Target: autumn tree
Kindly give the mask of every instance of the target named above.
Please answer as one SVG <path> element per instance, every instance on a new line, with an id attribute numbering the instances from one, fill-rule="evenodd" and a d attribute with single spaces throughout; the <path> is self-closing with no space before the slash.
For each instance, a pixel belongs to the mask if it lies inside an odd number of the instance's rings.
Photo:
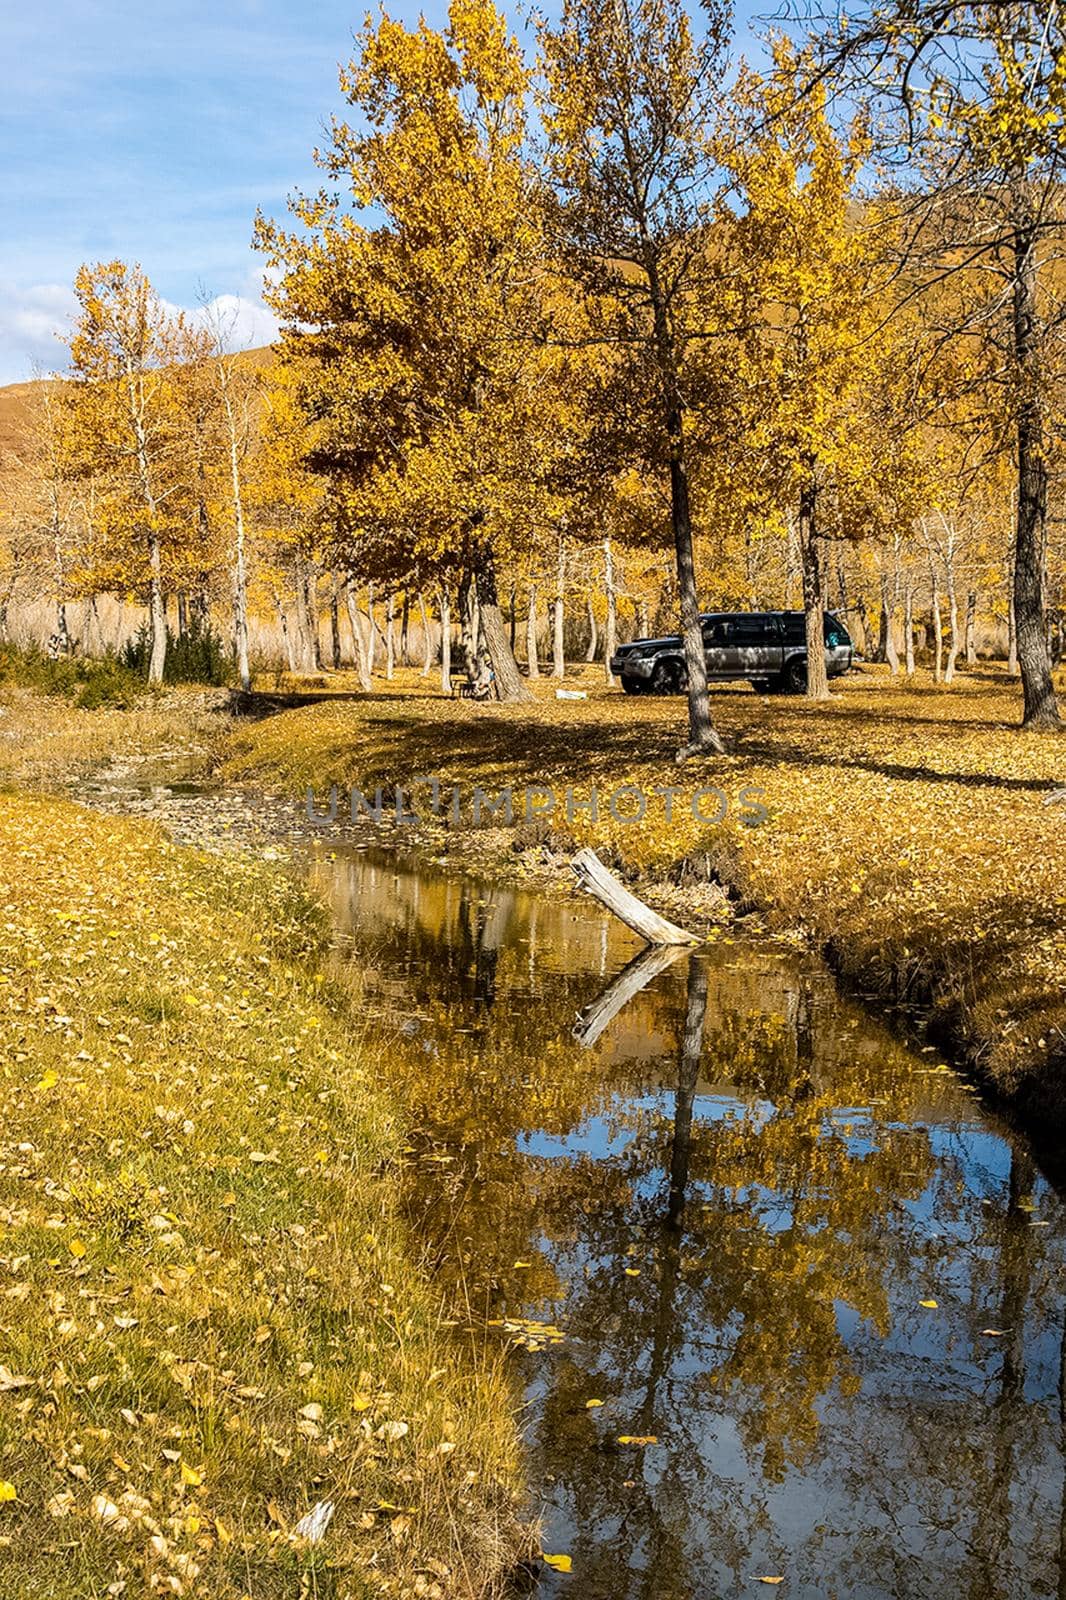
<path id="1" fill-rule="evenodd" d="M 209 312 L 206 325 L 210 344 L 209 372 L 215 391 L 224 498 L 230 531 L 228 546 L 232 601 L 234 656 L 240 687 L 247 692 L 251 685 L 249 651 L 248 602 L 249 535 L 248 518 L 248 480 L 261 435 L 260 409 L 262 384 L 259 372 L 248 359 L 234 351 L 232 321 L 228 325 L 216 304 Z"/>
<path id="2" fill-rule="evenodd" d="M 824 632 L 825 582 L 821 552 L 825 533 L 847 534 L 847 510 L 872 472 L 872 442 L 867 405 L 879 352 L 876 336 L 882 309 L 876 290 L 883 253 L 876 210 L 860 208 L 856 183 L 870 148 L 861 122 L 840 135 L 830 124 L 822 90 L 798 94 L 801 65 L 785 41 L 776 42 L 774 70 L 764 77 L 744 75 L 737 95 L 741 110 L 759 131 L 734 142 L 730 157 L 737 179 L 740 212 L 731 234 L 737 261 L 747 265 L 747 290 L 756 303 L 745 312 L 739 360 L 749 398 L 746 434 L 760 456 L 760 478 L 781 499 L 798 535 L 807 644 L 806 693 L 813 699 L 828 698 Z"/>
<path id="3" fill-rule="evenodd" d="M 327 476 L 355 541 L 368 523 L 401 531 L 402 564 L 414 553 L 428 570 L 474 577 L 482 627 L 501 699 L 518 700 L 525 695 L 498 600 L 499 554 L 527 535 L 531 423 L 542 418 L 553 356 L 544 342 L 542 206 L 525 148 L 528 69 L 491 0 L 455 0 L 443 32 L 421 23 L 410 31 L 386 15 L 360 35 L 358 56 L 340 78 L 356 120 L 334 121 L 328 148 L 320 159 L 329 179 L 347 189 L 347 200 L 325 195 L 297 200 L 295 215 L 303 231 L 289 234 L 261 219 L 259 243 L 283 276 L 273 302 L 288 324 L 283 347 L 300 371 L 300 398 L 320 431 L 311 465 Z"/>
<path id="4" fill-rule="evenodd" d="M 70 342 L 72 374 L 78 385 L 79 420 L 92 452 L 93 467 L 109 481 L 111 552 L 129 585 L 147 589 L 150 638 L 149 683 L 162 683 L 166 649 L 164 585 L 168 562 L 180 540 L 177 503 L 185 486 L 177 398 L 183 367 L 202 349 L 203 339 L 181 315 L 173 316 L 162 304 L 141 268 L 118 261 L 80 268 L 74 284 L 80 312 Z"/>
<path id="5" fill-rule="evenodd" d="M 645 438 L 653 469 L 667 472 L 688 697 L 689 743 L 682 753 L 721 752 L 723 745 L 711 722 L 694 553 L 689 408 L 694 357 L 712 330 L 708 233 L 715 214 L 720 178 L 712 132 L 719 126 L 719 95 L 727 38 L 727 11 L 712 0 L 703 33 L 697 37 L 679 0 L 565 0 L 558 25 L 542 27 L 549 172 L 558 197 L 558 250 L 560 261 L 583 293 L 592 329 L 614 357 L 613 391 L 620 411 L 644 410 L 636 428 Z"/>
<path id="6" fill-rule="evenodd" d="M 1062 183 L 1066 118 L 1066 25 L 1057 7 L 1028 3 L 871 0 L 840 25 L 837 16 L 801 14 L 819 47 L 818 81 L 836 81 L 865 96 L 881 112 L 883 153 L 904 171 L 910 272 L 935 292 L 949 275 L 959 280 L 954 335 L 984 351 L 999 417 L 1008 424 L 1005 445 L 1013 455 L 1016 487 L 1013 545 L 1013 607 L 1024 700 L 1023 727 L 1056 730 L 1062 726 L 1053 684 L 1045 621 L 1051 395 L 1061 375 L 1064 314 L 1054 282 L 1066 234 Z"/>

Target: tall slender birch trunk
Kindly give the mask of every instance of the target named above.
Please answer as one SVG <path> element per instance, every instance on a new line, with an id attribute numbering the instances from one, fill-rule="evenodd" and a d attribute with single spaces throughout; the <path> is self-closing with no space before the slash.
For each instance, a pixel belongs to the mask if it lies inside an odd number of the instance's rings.
<path id="1" fill-rule="evenodd" d="M 606 604 L 606 617 L 604 647 L 604 667 L 605 677 L 608 684 L 613 682 L 610 665 L 611 660 L 615 653 L 617 645 L 617 598 L 612 547 L 610 537 L 604 539 L 604 561 Z"/>
<path id="2" fill-rule="evenodd" d="M 368 645 L 359 613 L 356 594 L 352 585 L 349 581 L 345 586 L 345 601 L 352 641 L 353 658 L 360 686 L 366 693 L 372 689 L 372 679 L 368 663 Z"/>
<path id="3" fill-rule="evenodd" d="M 537 628 L 538 624 L 536 604 L 537 598 L 537 584 L 530 584 L 529 591 L 526 628 L 526 643 L 527 677 L 531 680 L 539 679 L 540 675 L 538 653 Z"/>

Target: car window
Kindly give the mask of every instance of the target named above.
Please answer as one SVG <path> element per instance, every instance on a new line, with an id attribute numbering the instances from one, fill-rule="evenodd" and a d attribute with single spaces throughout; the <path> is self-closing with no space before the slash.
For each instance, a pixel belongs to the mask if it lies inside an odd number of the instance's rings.
<path id="1" fill-rule="evenodd" d="M 706 621 L 702 624 L 704 644 L 705 648 L 719 647 L 727 643 L 727 622 L 720 620 Z"/>
<path id="2" fill-rule="evenodd" d="M 740 615 L 730 620 L 730 642 L 740 648 L 763 645 L 776 642 L 776 629 L 773 619 L 764 616 L 752 615 Z"/>

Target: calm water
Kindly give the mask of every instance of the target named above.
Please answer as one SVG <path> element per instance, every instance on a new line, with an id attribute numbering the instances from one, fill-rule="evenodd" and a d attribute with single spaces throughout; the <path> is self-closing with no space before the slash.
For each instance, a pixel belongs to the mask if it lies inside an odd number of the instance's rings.
<path id="1" fill-rule="evenodd" d="M 932 1052 L 910 1051 L 838 993 L 819 965 L 771 943 L 724 937 L 704 954 L 634 968 L 639 945 L 589 903 L 514 892 L 358 855 L 320 863 L 344 946 L 362 972 L 366 1008 L 410 1036 L 417 1068 L 403 1087 L 420 1132 L 409 1155 L 409 1201 L 433 1266 L 487 1337 L 519 1342 L 513 1358 L 525 1387 L 529 1470 L 548 1552 L 571 1556 L 569 1576 L 545 1569 L 537 1594 L 587 1600 L 720 1600 L 739 1595 L 968 1598 L 1066 1596 L 1066 1215 L 1022 1142 L 988 1117 Z"/>

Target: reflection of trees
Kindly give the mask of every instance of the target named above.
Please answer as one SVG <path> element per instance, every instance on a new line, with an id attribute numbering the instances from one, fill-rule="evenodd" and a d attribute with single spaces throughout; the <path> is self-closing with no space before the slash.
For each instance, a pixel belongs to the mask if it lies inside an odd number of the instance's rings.
<path id="1" fill-rule="evenodd" d="M 610 994 L 627 946 L 603 972 L 598 944 L 587 939 L 588 965 L 559 959 L 566 930 L 550 905 L 434 890 L 394 899 L 372 955 L 379 973 L 401 966 L 422 1023 L 413 1048 L 398 1052 L 403 1091 L 418 1134 L 410 1170 L 410 1207 L 441 1276 L 481 1312 L 533 1315 L 568 1329 L 562 1347 L 530 1357 L 533 1474 L 547 1477 L 584 1596 L 660 1600 L 737 1590 L 756 1571 L 788 1570 L 800 1592 L 1011 1597 L 1066 1591 L 1066 1494 L 1061 1467 L 1066 1415 L 1066 1346 L 1058 1228 L 1033 1229 L 1023 1204 L 1038 1182 L 1020 1150 L 1006 1172 L 1001 1141 L 974 1128 L 949 1080 L 927 1076 L 883 1031 L 865 1024 L 800 962 L 768 952 L 723 948 L 660 972 L 610 1017 L 590 1049 L 570 1036 L 575 1013 Z M 618 1434 L 657 1435 L 661 1444 L 643 1450 L 616 1445 Z M 794 1530 L 787 1549 L 774 1543 L 780 1526 Z M 989 1324 L 1005 1331 L 999 1341 L 979 1336 Z"/>

